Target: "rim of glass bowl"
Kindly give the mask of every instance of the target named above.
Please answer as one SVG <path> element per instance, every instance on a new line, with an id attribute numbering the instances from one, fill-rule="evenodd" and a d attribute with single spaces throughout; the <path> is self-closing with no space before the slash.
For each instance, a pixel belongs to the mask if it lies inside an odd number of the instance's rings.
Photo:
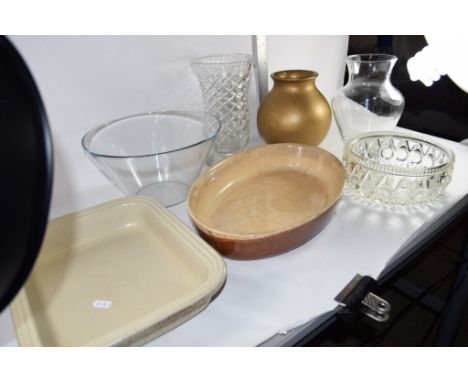
<path id="1" fill-rule="evenodd" d="M 454 154 L 451 149 L 433 140 L 429 139 L 424 136 L 414 133 L 408 133 L 396 131 L 374 131 L 376 132 L 364 133 L 357 136 L 348 141 L 345 145 L 345 163 L 350 161 L 347 157 L 350 156 L 351 161 L 356 161 L 360 165 L 366 168 L 393 175 L 402 176 L 425 176 L 447 171 L 454 163 Z M 380 164 L 361 155 L 353 151 L 352 148 L 357 142 L 363 139 L 373 138 L 371 137 L 391 137 L 406 138 L 423 142 L 436 147 L 440 150 L 446 153 L 447 157 L 446 163 L 433 167 L 427 168 L 405 168 L 393 165 Z"/>
<path id="2" fill-rule="evenodd" d="M 238 53 L 240 54 L 221 54 L 204 56 L 192 59 L 191 62 L 192 65 L 229 65 L 243 63 L 252 61 L 252 56 L 248 54 L 244 54 Z M 217 62 L 211 62 L 206 60 L 217 58 L 218 59 L 223 57 L 228 58 L 236 58 L 232 60 L 221 60 Z"/>
<path id="3" fill-rule="evenodd" d="M 152 112 L 140 113 L 116 119 L 94 128 L 87 132 L 83 137 L 81 141 L 81 145 L 86 152 L 97 157 L 116 158 L 122 159 L 131 158 L 138 158 L 149 157 L 157 155 L 167 154 L 191 148 L 204 143 L 215 138 L 217 135 L 221 127 L 221 123 L 219 119 L 211 114 L 203 112 L 191 111 L 154 111 Z M 113 125 L 113 124 L 137 117 L 147 116 L 151 116 L 153 115 L 164 115 L 184 117 L 192 118 L 195 117 L 210 118 L 217 126 L 212 135 L 204 139 L 198 141 L 190 145 L 185 146 L 170 150 L 157 152 L 148 154 L 136 155 L 111 155 L 99 153 L 92 150 L 88 147 L 93 137 L 99 132 L 108 127 Z"/>
<path id="4" fill-rule="evenodd" d="M 356 61 L 358 58 L 360 62 L 369 63 L 374 63 L 385 62 L 394 60 L 398 60 L 398 57 L 394 55 L 389 54 L 373 53 L 365 53 L 361 54 L 357 54 L 351 55 L 347 57 L 347 60 L 352 61 Z"/>

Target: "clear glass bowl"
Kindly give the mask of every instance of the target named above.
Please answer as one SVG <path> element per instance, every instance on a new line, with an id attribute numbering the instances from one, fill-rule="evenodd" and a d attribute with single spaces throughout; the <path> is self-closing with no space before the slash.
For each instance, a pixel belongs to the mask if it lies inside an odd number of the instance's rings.
<path id="1" fill-rule="evenodd" d="M 347 142 L 345 146 L 344 161 L 347 174 L 348 187 L 364 197 L 387 204 L 407 205 L 427 202 L 436 198 L 450 182 L 454 164 L 454 154 L 450 149 L 419 135 L 404 133 L 397 131 L 381 131 L 358 135 Z"/>
<path id="2" fill-rule="evenodd" d="M 152 197 L 167 207 L 180 203 L 186 199 L 189 188 L 200 172 L 220 128 L 220 121 L 210 114 L 199 112 L 173 111 L 153 112 L 126 117 L 92 129 L 82 138 L 82 145 L 87 155 L 100 171 L 118 188 L 126 195 L 144 195 Z"/>

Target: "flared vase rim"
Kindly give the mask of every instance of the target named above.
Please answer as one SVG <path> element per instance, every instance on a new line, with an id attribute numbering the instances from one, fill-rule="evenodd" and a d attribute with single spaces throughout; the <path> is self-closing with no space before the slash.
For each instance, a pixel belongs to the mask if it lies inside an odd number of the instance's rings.
<path id="1" fill-rule="evenodd" d="M 215 66 L 224 65 L 240 64 L 242 63 L 251 62 L 252 56 L 248 54 L 240 53 L 228 53 L 226 54 L 222 54 L 208 55 L 195 58 L 191 60 L 191 65 L 205 65 L 209 66 L 211 65 Z"/>
<path id="2" fill-rule="evenodd" d="M 366 53 L 362 54 L 356 54 L 350 55 L 346 58 L 348 62 L 353 62 L 368 63 L 372 64 L 373 63 L 394 62 L 398 60 L 398 57 L 394 55 L 390 54 L 376 53 Z"/>
<path id="3" fill-rule="evenodd" d="M 298 69 L 294 69 L 290 70 L 285 70 L 277 71 L 271 74 L 271 78 L 276 81 L 293 81 L 291 82 L 304 81 L 314 79 L 319 76 L 318 72 L 310 70 Z"/>

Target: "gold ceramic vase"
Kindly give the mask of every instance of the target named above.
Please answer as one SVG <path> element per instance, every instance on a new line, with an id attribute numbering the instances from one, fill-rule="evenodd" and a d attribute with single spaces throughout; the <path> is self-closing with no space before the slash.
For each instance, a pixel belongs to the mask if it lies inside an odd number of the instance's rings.
<path id="1" fill-rule="evenodd" d="M 318 76 L 317 72 L 305 70 L 289 70 L 272 73 L 271 77 L 274 81 L 274 86 L 264 99 L 259 108 L 257 116 L 257 124 L 260 134 L 267 143 L 299 143 L 317 146 L 323 141 L 330 127 L 332 115 L 330 107 L 326 99 L 316 87 L 315 81 Z"/>

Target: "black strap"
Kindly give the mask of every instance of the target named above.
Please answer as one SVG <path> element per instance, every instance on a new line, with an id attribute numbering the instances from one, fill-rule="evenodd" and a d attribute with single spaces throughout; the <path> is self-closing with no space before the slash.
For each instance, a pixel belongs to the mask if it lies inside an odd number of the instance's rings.
<path id="1" fill-rule="evenodd" d="M 347 307 L 348 309 L 355 313 L 359 313 L 361 304 L 361 302 L 368 293 L 374 291 L 378 288 L 378 284 L 372 277 L 368 276 L 363 276 L 348 296 L 347 295 L 343 302 Z"/>

